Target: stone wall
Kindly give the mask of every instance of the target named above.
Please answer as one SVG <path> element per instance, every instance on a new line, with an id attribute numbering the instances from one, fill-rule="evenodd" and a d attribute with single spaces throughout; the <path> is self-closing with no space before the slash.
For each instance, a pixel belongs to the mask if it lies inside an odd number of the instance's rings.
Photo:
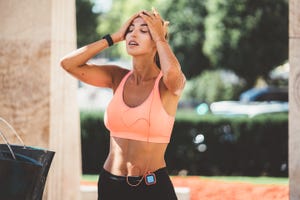
<path id="1" fill-rule="evenodd" d="M 60 58 L 65 54 L 76 48 L 75 0 L 11 0 L 7 1 L 0 1 L 0 24 L 1 28 L 0 39 L 0 116 L 6 119 L 18 132 L 26 144 L 50 149 L 56 152 L 48 177 L 44 199 L 54 200 L 80 199 L 80 181 L 81 173 L 79 115 L 77 103 L 77 81 L 66 73 L 59 65 Z M 10 141 L 15 142 L 15 138 L 9 137 Z"/>
<path id="2" fill-rule="evenodd" d="M 299 146 L 300 142 L 300 82 L 300 0 L 290 0 L 289 3 L 289 61 L 290 65 L 289 82 L 289 146 L 289 167 L 290 189 L 290 200 L 299 200 L 300 198 L 300 150 Z"/>

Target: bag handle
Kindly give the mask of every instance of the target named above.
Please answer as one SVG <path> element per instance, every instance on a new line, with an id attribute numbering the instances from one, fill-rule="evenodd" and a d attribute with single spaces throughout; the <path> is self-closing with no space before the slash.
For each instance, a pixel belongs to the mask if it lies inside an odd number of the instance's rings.
<path id="1" fill-rule="evenodd" d="M 10 145 L 7 140 L 7 139 L 4 134 L 0 131 L 0 135 L 5 142 L 11 154 L 14 159 L 15 161 L 16 159 L 15 155 Z"/>
<path id="2" fill-rule="evenodd" d="M 26 149 L 25 145 L 23 141 L 20 136 L 19 136 L 15 130 L 6 120 L 1 117 L 0 116 L 0 121 L 4 122 L 4 123 L 14 134 L 21 143 L 24 148 L 25 149 Z M 9 149 L 11 153 L 13 158 L 16 160 L 15 154 L 14 153 L 8 141 L 3 132 L 2 133 L 0 129 L 0 133 L 1 137 L 5 142 Z"/>
<path id="3" fill-rule="evenodd" d="M 14 134 L 21 143 L 24 148 L 26 148 L 24 142 L 23 141 L 16 131 L 6 120 L 1 117 L 0 116 L 0 121 L 4 122 L 7 126 Z"/>

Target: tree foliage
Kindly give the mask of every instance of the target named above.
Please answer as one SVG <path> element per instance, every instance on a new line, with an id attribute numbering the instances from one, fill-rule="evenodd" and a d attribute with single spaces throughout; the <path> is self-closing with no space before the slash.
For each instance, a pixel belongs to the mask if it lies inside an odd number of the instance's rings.
<path id="1" fill-rule="evenodd" d="M 97 13 L 93 13 L 92 11 L 93 3 L 89 0 L 76 0 L 76 18 L 77 38 L 77 46 L 80 47 L 92 42 L 93 42 L 100 38 L 96 30 L 98 25 L 97 19 L 98 15 Z"/>
<path id="2" fill-rule="evenodd" d="M 206 16 L 205 4 L 204 0 L 200 1 L 196 0 L 170 0 L 162 9 L 162 14 L 166 19 L 170 21 L 170 43 L 174 52 L 179 60 L 182 66 L 183 71 L 187 78 L 190 78 L 199 74 L 204 70 L 209 68 L 209 62 L 206 56 L 203 54 L 202 47 L 205 40 L 204 29 L 204 20 Z"/>
<path id="3" fill-rule="evenodd" d="M 188 81 L 182 97 L 185 100 L 192 100 L 196 99 L 207 103 L 211 103 L 216 101 L 227 100 L 238 100 L 239 95 L 244 88 L 244 81 L 240 79 L 234 74 L 232 72 L 221 70 L 205 70 L 200 75 L 189 80 Z"/>
<path id="4" fill-rule="evenodd" d="M 230 69 L 240 76 L 246 79 L 249 86 L 252 85 L 258 76 L 266 77 L 271 69 L 286 61 L 288 56 L 288 4 L 287 0 L 275 0 L 271 1 L 267 0 L 209 0 L 206 4 L 208 14 L 205 20 L 205 33 L 206 39 L 204 45 L 204 52 L 209 58 L 213 67 L 218 67 Z"/>
<path id="5" fill-rule="evenodd" d="M 266 77 L 271 69 L 285 62 L 288 57 L 288 0 L 204 0 L 200 1 L 196 0 L 152 0 L 146 1 L 124 0 L 113 0 L 112 6 L 110 12 L 97 14 L 91 12 L 92 3 L 88 0 L 76 0 L 77 6 L 77 15 L 78 47 L 96 40 L 103 35 L 117 31 L 124 22 L 134 13 L 143 9 L 150 10 L 152 6 L 156 7 L 164 18 L 170 22 L 169 31 L 169 41 L 175 54 L 181 63 L 183 71 L 188 79 L 195 77 L 205 70 L 210 69 L 225 68 L 233 71 L 247 81 L 248 87 L 252 86 L 257 77 L 261 76 Z M 100 55 L 111 58 L 122 58 L 127 57 L 124 43 L 108 49 Z"/>

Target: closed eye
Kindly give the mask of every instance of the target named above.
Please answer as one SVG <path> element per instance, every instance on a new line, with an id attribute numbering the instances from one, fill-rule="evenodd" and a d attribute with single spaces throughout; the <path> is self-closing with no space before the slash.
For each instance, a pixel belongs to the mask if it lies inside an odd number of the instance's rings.
<path id="1" fill-rule="evenodd" d="M 149 32 L 147 24 L 141 24 L 140 27 L 140 32 L 144 33 L 148 33 Z M 134 31 L 135 27 L 135 25 L 133 24 L 131 25 L 130 25 L 127 31 L 127 33 L 130 33 Z"/>
<path id="2" fill-rule="evenodd" d="M 132 26 L 130 26 L 127 31 L 128 32 L 132 32 L 134 29 L 134 27 Z"/>
<path id="3" fill-rule="evenodd" d="M 127 33 L 129 33 L 133 31 L 134 29 L 134 25 L 132 23 L 128 28 L 126 32 Z"/>
<path id="4" fill-rule="evenodd" d="M 149 31 L 148 26 L 147 24 L 142 24 L 141 27 L 141 32 L 146 33 L 150 32 Z"/>

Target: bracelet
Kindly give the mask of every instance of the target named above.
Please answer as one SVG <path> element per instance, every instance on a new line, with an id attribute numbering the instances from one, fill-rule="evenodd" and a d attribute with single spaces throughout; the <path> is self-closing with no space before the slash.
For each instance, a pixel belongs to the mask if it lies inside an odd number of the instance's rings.
<path id="1" fill-rule="evenodd" d="M 110 47 L 111 46 L 114 44 L 114 43 L 110 35 L 108 34 L 104 36 L 103 35 L 102 39 L 105 39 Z"/>

